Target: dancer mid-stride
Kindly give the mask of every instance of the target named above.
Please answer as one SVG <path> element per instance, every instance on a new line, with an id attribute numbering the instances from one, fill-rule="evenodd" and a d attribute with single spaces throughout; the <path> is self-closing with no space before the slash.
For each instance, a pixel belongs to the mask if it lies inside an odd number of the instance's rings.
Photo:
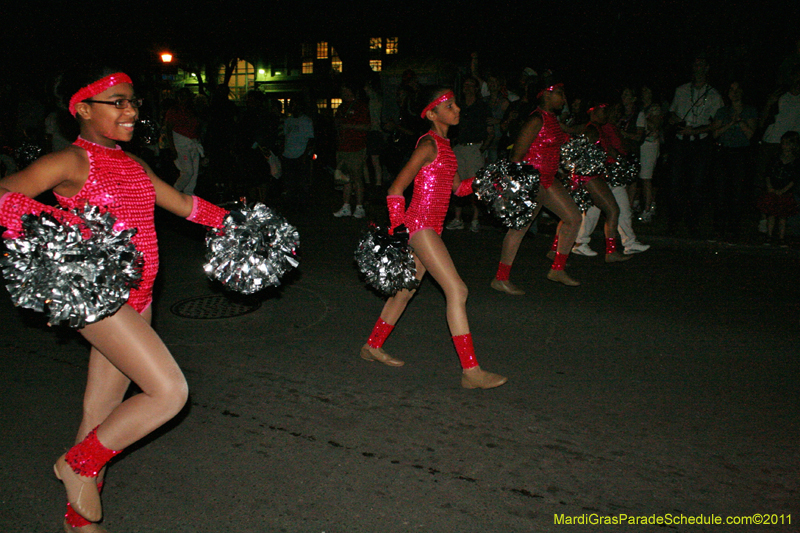
<path id="1" fill-rule="evenodd" d="M 446 298 L 446 316 L 451 335 L 462 366 L 462 387 L 487 389 L 503 385 L 508 378 L 480 369 L 476 359 L 466 311 L 467 287 L 460 277 L 440 236 L 452 192 L 461 197 L 472 193 L 472 180 L 462 181 L 457 172 L 457 164 L 447 136 L 449 127 L 458 124 L 460 113 L 452 90 L 441 88 L 431 91 L 420 116 L 430 122 L 431 130 L 418 141 L 417 146 L 410 159 L 388 190 L 387 203 L 392 230 L 402 224 L 407 227 L 416 265 L 416 277 L 421 280 L 428 271 L 442 288 Z M 386 353 L 382 346 L 416 291 L 402 290 L 387 301 L 367 342 L 361 349 L 361 358 L 372 361 L 378 361 L 390 366 L 402 366 L 404 362 Z M 413 180 L 414 187 L 410 206 L 406 209 L 403 193 Z"/>
<path id="2" fill-rule="evenodd" d="M 567 258 L 571 250 L 581 223 L 581 213 L 574 201 L 561 183 L 555 179 L 559 166 L 561 146 L 569 140 L 569 136 L 562 129 L 555 114 L 565 106 L 566 99 L 562 84 L 556 84 L 542 89 L 538 94 L 539 107 L 532 113 L 518 134 L 510 158 L 511 162 L 523 162 L 534 166 L 540 173 L 540 187 L 535 201 L 556 214 L 561 219 L 553 248 L 553 262 L 546 279 L 569 286 L 576 286 L 581 284 L 564 272 Z M 521 229 L 509 229 L 502 244 L 499 266 L 491 287 L 498 291 L 513 295 L 523 295 L 524 291 L 509 281 L 511 268 L 522 241 L 529 228 L 529 224 Z"/>
<path id="3" fill-rule="evenodd" d="M 201 199 L 181 193 L 157 177 L 143 161 L 125 152 L 115 143 L 132 139 L 141 100 L 135 95 L 131 79 L 125 74 L 114 70 L 101 69 L 76 73 L 74 79 L 65 78 L 61 83 L 70 111 L 79 123 L 80 137 L 69 147 L 43 157 L 21 171 L 0 180 L 0 225 L 9 229 L 4 236 L 13 237 L 22 230 L 21 217 L 26 214 L 53 213 L 57 218 L 75 221 L 75 217 L 65 211 L 39 203 L 31 199 L 50 189 L 64 208 L 83 207 L 87 202 L 108 210 L 122 227 L 138 229 L 131 241 L 144 256 L 143 273 L 138 288 L 131 290 L 129 300 L 116 313 L 80 330 L 81 335 L 91 344 L 82 418 L 76 444 L 57 460 L 54 473 L 65 485 L 68 505 L 63 528 L 68 533 L 100 533 L 106 530 L 96 524 L 102 517 L 100 494 L 106 463 L 125 448 L 138 441 L 175 416 L 186 403 L 188 392 L 186 380 L 167 348 L 151 326 L 153 284 L 158 268 L 158 252 L 154 221 L 154 205 L 195 222 L 219 228 L 228 212 Z M 140 388 L 140 393 L 124 398 L 132 380 Z"/>

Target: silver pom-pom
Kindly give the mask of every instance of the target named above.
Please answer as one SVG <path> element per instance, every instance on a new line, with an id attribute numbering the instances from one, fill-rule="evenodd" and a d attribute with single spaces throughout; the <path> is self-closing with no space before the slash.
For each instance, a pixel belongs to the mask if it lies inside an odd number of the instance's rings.
<path id="1" fill-rule="evenodd" d="M 80 225 L 65 226 L 49 214 L 22 216 L 22 235 L 6 242 L 7 249 L 0 261 L 7 288 L 15 305 L 46 313 L 50 325 L 64 324 L 74 328 L 82 328 L 113 314 L 128 300 L 131 288 L 137 287 L 144 260 L 131 241 L 136 229 L 115 229 L 116 219 L 109 213 L 89 205 L 82 211 L 72 211 L 84 220 L 83 229 Z"/>
<path id="2" fill-rule="evenodd" d="M 157 143 L 160 136 L 160 130 L 158 125 L 153 121 L 149 119 L 139 119 L 136 125 L 136 133 L 143 143 L 149 145 L 153 145 Z"/>
<path id="3" fill-rule="evenodd" d="M 581 212 L 585 212 L 594 205 L 590 194 L 585 185 L 588 180 L 580 176 L 571 176 L 559 170 L 558 176 L 561 182 L 576 204 Z"/>
<path id="4" fill-rule="evenodd" d="M 359 270 L 365 278 L 368 285 L 384 295 L 391 296 L 404 289 L 413 290 L 418 287 L 420 281 L 416 279 L 416 268 L 411 247 L 408 242 L 408 233 L 405 226 L 401 225 L 394 229 L 394 235 L 389 235 L 387 230 L 378 226 L 370 225 L 359 242 L 355 253 L 355 257 Z"/>
<path id="5" fill-rule="evenodd" d="M 26 142 L 15 149 L 14 155 L 18 169 L 22 170 L 44 154 L 43 149 L 39 146 L 32 143 Z"/>
<path id="6" fill-rule="evenodd" d="M 267 287 L 280 285 L 280 278 L 289 270 L 298 266 L 299 235 L 297 229 L 279 215 L 263 204 L 257 203 L 251 207 L 245 206 L 231 212 L 225 219 L 223 229 L 210 229 L 206 237 L 207 254 L 204 269 L 209 278 L 219 281 L 228 289 L 245 294 L 253 294 Z"/>
<path id="7" fill-rule="evenodd" d="M 598 145 L 591 142 L 584 136 L 579 136 L 571 140 L 561 146 L 561 153 L 560 166 L 566 173 L 575 175 L 586 176 L 593 176 L 601 174 L 605 171 L 605 164 L 607 156 L 602 148 Z"/>
<path id="8" fill-rule="evenodd" d="M 622 156 L 614 162 L 606 165 L 606 179 L 610 187 L 626 186 L 637 181 L 639 176 L 640 168 L 640 162 L 634 157 Z"/>
<path id="9" fill-rule="evenodd" d="M 528 164 L 513 162 L 503 159 L 484 167 L 477 172 L 473 184 L 473 190 L 477 198 L 483 201 L 494 215 L 506 226 L 513 229 L 521 229 L 527 226 L 533 219 L 535 209 L 537 205 L 535 199 L 539 189 L 540 174 L 538 170 Z"/>

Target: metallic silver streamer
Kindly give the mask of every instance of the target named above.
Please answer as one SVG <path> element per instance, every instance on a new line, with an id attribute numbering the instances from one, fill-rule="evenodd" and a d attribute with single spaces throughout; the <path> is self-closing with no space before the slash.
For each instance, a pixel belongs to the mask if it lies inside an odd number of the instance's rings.
<path id="1" fill-rule="evenodd" d="M 584 136 L 579 136 L 571 140 L 561 146 L 561 152 L 560 167 L 568 174 L 572 174 L 582 176 L 593 176 L 605 173 L 605 164 L 607 157 L 604 151 L 599 145 L 592 143 Z"/>
<path id="2" fill-rule="evenodd" d="M 7 288 L 15 305 L 47 314 L 49 325 L 64 324 L 74 328 L 81 328 L 113 314 L 128 300 L 130 289 L 136 287 L 141 276 L 143 258 L 131 241 L 137 229 L 115 230 L 116 219 L 109 213 L 87 204 L 84 210 L 72 210 L 85 221 L 83 226 L 62 224 L 49 214 L 22 216 L 23 231 L 20 237 L 6 241 L 7 250 L 0 260 Z"/>
<path id="3" fill-rule="evenodd" d="M 160 135 L 160 127 L 152 120 L 144 118 L 146 119 L 139 119 L 136 125 L 136 135 L 141 139 L 144 144 L 151 145 L 155 144 L 158 142 Z"/>
<path id="4" fill-rule="evenodd" d="M 43 149 L 39 146 L 32 143 L 28 143 L 26 142 L 15 149 L 14 156 L 19 171 L 29 165 L 44 154 Z"/>
<path id="5" fill-rule="evenodd" d="M 626 186 L 636 181 L 639 177 L 640 165 L 639 161 L 634 157 L 623 156 L 613 163 L 606 165 L 606 179 L 610 187 Z"/>
<path id="6" fill-rule="evenodd" d="M 418 287 L 420 281 L 415 278 L 416 268 L 412 253 L 413 249 L 408 242 L 408 232 L 403 224 L 394 230 L 394 235 L 389 235 L 385 228 L 371 225 L 364 233 L 354 254 L 359 270 L 369 286 L 386 296 L 391 296 L 404 289 L 413 290 Z"/>
<path id="7" fill-rule="evenodd" d="M 206 237 L 207 254 L 204 269 L 209 278 L 219 281 L 228 289 L 245 294 L 253 294 L 267 287 L 280 285 L 280 278 L 289 270 L 298 266 L 299 233 L 295 227 L 290 224 L 282 217 L 263 204 L 257 203 L 251 207 L 245 206 L 231 212 L 226 218 L 222 229 L 210 229 Z"/>
<path id="8" fill-rule="evenodd" d="M 573 180 L 571 176 L 561 171 L 556 175 L 581 211 L 581 212 L 585 212 L 594 205 L 590 194 L 585 185 L 585 181 L 579 181 Z"/>
<path id="9" fill-rule="evenodd" d="M 477 172 L 473 184 L 473 190 L 477 198 L 483 201 L 494 215 L 506 226 L 513 229 L 521 229 L 527 226 L 533 219 L 534 211 L 537 206 L 535 199 L 539 189 L 540 172 L 532 166 L 527 164 L 513 162 L 503 159 L 484 167 Z"/>

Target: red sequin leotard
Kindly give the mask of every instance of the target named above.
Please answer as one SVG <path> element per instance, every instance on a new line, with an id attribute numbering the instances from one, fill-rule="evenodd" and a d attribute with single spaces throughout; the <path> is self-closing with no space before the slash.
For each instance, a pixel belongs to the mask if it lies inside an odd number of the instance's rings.
<path id="1" fill-rule="evenodd" d="M 158 269 L 159 262 L 157 240 L 154 223 L 155 190 L 148 176 L 141 165 L 132 159 L 118 146 L 113 149 L 94 144 L 79 137 L 73 144 L 87 151 L 90 165 L 89 175 L 81 190 L 75 195 L 69 198 L 55 195 L 61 205 L 66 208 L 82 208 L 87 201 L 93 205 L 105 207 L 117 218 L 117 227 L 138 229 L 132 240 L 137 250 L 144 254 L 144 268 L 138 288 L 131 290 L 127 303 L 140 313 L 146 309 L 152 301 L 152 290 Z"/>
<path id="2" fill-rule="evenodd" d="M 559 167 L 560 153 L 561 146 L 569 140 L 569 135 L 563 131 L 557 119 L 554 114 L 538 108 L 535 112 L 540 113 L 543 123 L 541 128 L 524 157 L 523 161 L 532 165 L 540 171 L 540 184 L 546 189 L 552 185 Z"/>
<path id="3" fill-rule="evenodd" d="M 437 156 L 432 162 L 420 169 L 414 180 L 414 188 L 411 203 L 405 214 L 405 224 L 409 231 L 409 236 L 422 229 L 431 228 L 441 235 L 444 221 L 448 208 L 455 174 L 458 168 L 457 161 L 450 145 L 450 141 L 431 131 L 426 134 L 431 136 L 437 144 Z"/>

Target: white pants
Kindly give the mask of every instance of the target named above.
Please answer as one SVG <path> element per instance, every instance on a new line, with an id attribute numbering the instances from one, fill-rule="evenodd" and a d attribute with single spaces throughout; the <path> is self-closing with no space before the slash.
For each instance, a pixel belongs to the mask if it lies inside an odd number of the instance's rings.
<path id="1" fill-rule="evenodd" d="M 189 195 L 193 195 L 196 184 L 199 171 L 200 161 L 204 154 L 203 148 L 198 139 L 192 139 L 174 132 L 172 132 L 173 139 L 177 153 L 177 156 L 174 162 L 180 172 L 180 176 L 173 187 L 179 191 Z"/>
<path id="2" fill-rule="evenodd" d="M 645 180 L 652 180 L 654 171 L 660 152 L 660 142 L 644 141 L 640 147 L 640 161 L 641 165 L 640 170 L 640 179 Z"/>
<path id="3" fill-rule="evenodd" d="M 619 206 L 620 212 L 618 223 L 618 230 L 623 248 L 627 248 L 631 244 L 637 240 L 634 232 L 632 228 L 632 215 L 629 198 L 626 187 L 620 186 L 610 188 Z M 578 245 L 590 242 L 591 236 L 597 225 L 601 212 L 598 207 L 592 206 L 583 216 L 582 223 L 576 241 Z"/>

